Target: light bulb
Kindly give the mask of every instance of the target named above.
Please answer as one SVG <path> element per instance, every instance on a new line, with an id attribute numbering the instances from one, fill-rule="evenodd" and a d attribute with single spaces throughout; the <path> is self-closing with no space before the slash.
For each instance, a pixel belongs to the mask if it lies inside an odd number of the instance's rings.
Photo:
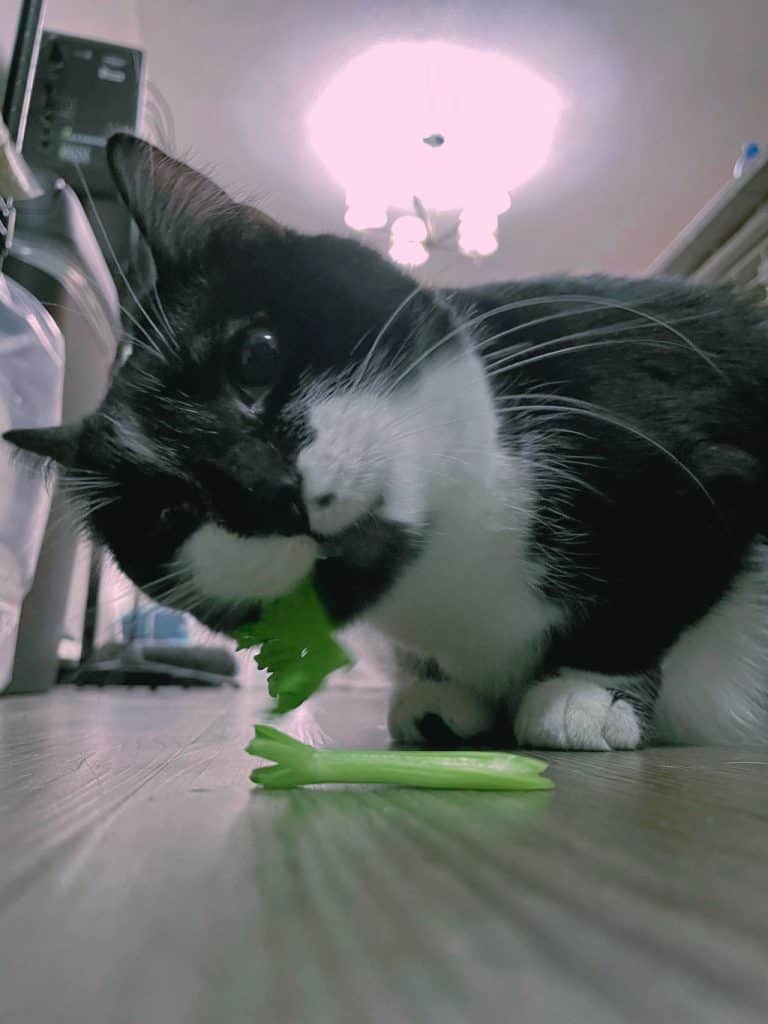
<path id="1" fill-rule="evenodd" d="M 429 252 L 425 246 L 419 242 L 403 241 L 394 238 L 389 250 L 390 257 L 396 262 L 404 265 L 413 266 L 417 266 L 421 265 L 427 261 L 429 257 Z"/>
<path id="2" fill-rule="evenodd" d="M 348 193 L 378 196 L 389 207 L 407 209 L 417 194 L 429 210 L 447 212 L 475 204 L 499 215 L 509 207 L 509 191 L 520 187 L 542 169 L 549 158 L 564 103 L 556 89 L 532 69 L 506 54 L 460 46 L 440 40 L 381 43 L 358 55 L 338 71 L 312 105 L 307 118 L 308 144 L 334 180 Z M 349 215 L 356 225 L 370 219 L 356 211 Z"/>
<path id="3" fill-rule="evenodd" d="M 427 229 L 425 223 L 420 217 L 413 215 L 404 215 L 395 219 L 391 226 L 392 237 L 398 241 L 407 242 L 424 242 L 427 238 Z"/>
<path id="4" fill-rule="evenodd" d="M 473 205 L 472 207 L 462 210 L 459 219 L 459 232 L 465 231 L 475 235 L 479 234 L 484 235 L 493 234 L 498 228 L 498 215 L 491 209 Z"/>
<path id="5" fill-rule="evenodd" d="M 487 256 L 498 250 L 498 241 L 494 232 L 464 228 L 459 227 L 458 240 L 459 249 L 466 254 L 470 255 Z"/>

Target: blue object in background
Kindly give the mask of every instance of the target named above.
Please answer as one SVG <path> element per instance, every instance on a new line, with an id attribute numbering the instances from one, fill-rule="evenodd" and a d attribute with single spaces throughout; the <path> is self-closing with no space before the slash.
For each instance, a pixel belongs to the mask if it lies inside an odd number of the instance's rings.
<path id="1" fill-rule="evenodd" d="M 734 167 L 733 174 L 734 178 L 738 178 L 742 177 L 747 169 L 756 162 L 761 155 L 761 145 L 753 140 L 742 145 L 742 152 Z"/>
<path id="2" fill-rule="evenodd" d="M 169 641 L 176 643 L 190 643 L 191 639 L 188 626 L 188 618 L 184 613 L 154 605 L 141 608 L 136 608 L 122 617 L 121 621 L 123 636 L 125 641 L 138 640 Z"/>

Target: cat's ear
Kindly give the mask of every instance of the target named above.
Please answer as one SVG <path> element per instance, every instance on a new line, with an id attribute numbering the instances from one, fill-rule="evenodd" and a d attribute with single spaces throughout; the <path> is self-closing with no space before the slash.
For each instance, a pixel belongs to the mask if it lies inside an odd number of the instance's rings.
<path id="1" fill-rule="evenodd" d="M 225 219 L 251 220 L 265 227 L 277 228 L 276 224 L 259 212 L 240 205 L 206 176 L 164 153 L 145 141 L 126 133 L 118 133 L 110 137 L 107 146 L 107 158 L 115 184 L 159 264 L 180 262 L 200 249 L 214 228 Z"/>
<path id="2" fill-rule="evenodd" d="M 54 461 L 64 466 L 70 466 L 74 461 L 82 428 L 81 424 L 70 424 L 62 426 L 45 428 L 11 429 L 2 435 L 4 439 L 20 449 Z"/>

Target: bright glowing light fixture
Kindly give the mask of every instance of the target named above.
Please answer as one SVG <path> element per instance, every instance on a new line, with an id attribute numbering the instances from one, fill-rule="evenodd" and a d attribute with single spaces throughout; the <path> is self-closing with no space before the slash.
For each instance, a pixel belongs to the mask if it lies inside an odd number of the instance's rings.
<path id="1" fill-rule="evenodd" d="M 553 86 L 519 62 L 499 54 L 437 42 L 380 44 L 350 61 L 334 78 L 310 110 L 308 125 L 311 146 L 347 196 L 346 223 L 356 231 L 386 225 L 388 208 L 411 209 L 415 195 L 432 211 L 460 211 L 459 244 L 464 251 L 485 255 L 495 250 L 498 216 L 510 208 L 509 192 L 521 186 L 542 168 L 550 153 L 563 102 Z M 426 234 L 412 223 L 419 218 L 400 217 L 393 226 L 391 255 L 413 264 L 427 259 Z"/>
<path id="2" fill-rule="evenodd" d="M 397 241 L 419 243 L 425 242 L 427 238 L 427 226 L 419 216 L 407 215 L 398 217 L 391 225 L 391 232 L 393 241 Z"/>
<path id="3" fill-rule="evenodd" d="M 429 252 L 425 245 L 418 242 L 404 241 L 393 239 L 390 246 L 389 251 L 391 258 L 395 261 L 402 264 L 410 266 L 418 266 L 426 262 L 429 257 Z"/>

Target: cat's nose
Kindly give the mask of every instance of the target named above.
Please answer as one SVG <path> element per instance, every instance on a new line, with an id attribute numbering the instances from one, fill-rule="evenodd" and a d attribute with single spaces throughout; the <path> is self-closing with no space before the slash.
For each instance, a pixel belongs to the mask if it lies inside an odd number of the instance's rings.
<path id="1" fill-rule="evenodd" d="M 311 508 L 326 509 L 333 505 L 336 500 L 336 496 L 333 492 L 327 491 L 317 495 L 307 498 L 307 503 Z"/>
<path id="2" fill-rule="evenodd" d="M 307 462 L 301 468 L 301 491 L 304 502 L 310 514 L 330 509 L 337 501 L 333 478 L 334 474 L 329 467 L 324 464 L 320 467 L 320 473 L 311 463 Z"/>
<path id="3" fill-rule="evenodd" d="M 313 534 L 325 537 L 331 537 L 351 526 L 360 515 L 366 512 L 373 496 L 369 493 L 372 474 L 362 471 L 356 463 L 350 466 L 336 446 L 324 445 L 315 442 L 302 451 L 297 460 L 297 467 L 301 480 L 301 493 Z"/>
<path id="4" fill-rule="evenodd" d="M 243 480 L 243 474 L 229 472 L 221 467 L 206 465 L 197 468 L 197 480 L 205 489 L 206 501 L 212 517 L 233 531 L 247 536 L 258 533 L 271 533 L 287 536 L 310 533 L 310 523 L 297 472 L 281 471 L 249 481 Z"/>

